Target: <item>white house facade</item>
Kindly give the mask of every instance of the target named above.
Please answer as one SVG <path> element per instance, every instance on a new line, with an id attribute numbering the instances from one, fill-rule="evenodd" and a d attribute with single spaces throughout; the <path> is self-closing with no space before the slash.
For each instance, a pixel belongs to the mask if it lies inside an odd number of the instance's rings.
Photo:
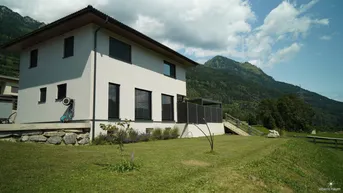
<path id="1" fill-rule="evenodd" d="M 34 32 L 7 44 L 2 48 L 20 52 L 20 74 L 17 123 L 50 123 L 63 121 L 64 115 L 68 115 L 70 108 L 62 104 L 61 100 L 67 97 L 73 100 L 72 117 L 68 122 L 92 122 L 91 132 L 93 137 L 101 133 L 100 123 L 112 123 L 127 119 L 132 121 L 132 127 L 141 132 L 145 132 L 147 128 L 162 128 L 178 126 L 181 132 L 194 133 L 193 136 L 198 136 L 198 129 L 178 121 L 178 104 L 186 95 L 186 69 L 197 65 L 197 63 L 185 57 L 89 6 L 86 8 L 50 24 Z M 225 133 L 221 120 L 210 124 L 215 135 Z M 204 124 L 199 126 L 206 129 Z"/>

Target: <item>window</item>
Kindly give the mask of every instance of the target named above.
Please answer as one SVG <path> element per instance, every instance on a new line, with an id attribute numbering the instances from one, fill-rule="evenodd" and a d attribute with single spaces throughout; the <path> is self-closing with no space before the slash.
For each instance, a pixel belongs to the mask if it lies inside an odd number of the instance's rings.
<path id="1" fill-rule="evenodd" d="M 38 50 L 36 49 L 34 50 L 32 50 L 30 54 L 30 64 L 29 68 L 32 68 L 37 67 L 38 59 Z"/>
<path id="2" fill-rule="evenodd" d="M 152 92 L 139 89 L 135 89 L 135 119 L 150 120 L 151 120 L 151 93 Z"/>
<path id="3" fill-rule="evenodd" d="M 115 84 L 109 83 L 108 100 L 108 118 L 119 118 L 119 85 Z"/>
<path id="4" fill-rule="evenodd" d="M 74 55 L 74 36 L 70 36 L 72 37 L 65 38 L 64 41 L 64 58 L 66 58 Z"/>
<path id="5" fill-rule="evenodd" d="M 164 75 L 174 78 L 176 78 L 176 74 L 175 71 L 176 73 L 175 69 L 175 65 L 167 62 L 165 60 L 164 65 Z"/>
<path id="6" fill-rule="evenodd" d="M 67 84 L 60 84 L 62 85 L 58 85 L 57 88 L 58 92 L 57 93 L 57 100 L 61 100 L 66 97 L 67 88 Z"/>
<path id="7" fill-rule="evenodd" d="M 177 94 L 177 102 L 179 103 L 180 102 L 184 102 L 185 101 L 185 97 L 186 96 L 182 95 Z"/>
<path id="8" fill-rule="evenodd" d="M 174 121 L 174 109 L 173 96 L 166 95 L 162 94 L 162 120 L 165 120 Z"/>
<path id="9" fill-rule="evenodd" d="M 17 99 L 14 99 L 12 106 L 12 110 L 17 110 Z"/>
<path id="10" fill-rule="evenodd" d="M 18 87 L 14 86 L 12 86 L 11 89 L 11 93 L 18 93 Z"/>
<path id="11" fill-rule="evenodd" d="M 122 61 L 129 63 L 131 63 L 131 46 L 123 42 L 118 40 L 111 37 L 110 36 L 109 45 L 109 56 Z"/>
<path id="12" fill-rule="evenodd" d="M 44 88 L 40 88 L 40 98 L 39 103 L 45 103 L 46 101 L 46 97 L 47 89 L 45 86 Z"/>

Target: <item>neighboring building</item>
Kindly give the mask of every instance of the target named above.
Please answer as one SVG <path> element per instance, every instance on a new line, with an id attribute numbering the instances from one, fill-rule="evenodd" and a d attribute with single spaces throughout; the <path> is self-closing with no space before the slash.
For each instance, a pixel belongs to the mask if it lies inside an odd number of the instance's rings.
<path id="1" fill-rule="evenodd" d="M 7 118 L 14 112 L 17 110 L 17 103 L 18 89 L 18 85 L 19 79 L 17 78 L 6 76 L 0 75 L 0 120 Z"/>
<path id="2" fill-rule="evenodd" d="M 109 123 L 126 119 L 133 120 L 132 127 L 144 133 L 146 128 L 163 127 L 173 127 L 177 122 L 177 99 L 182 99 L 186 94 L 186 69 L 197 65 L 197 63 L 99 11 L 90 6 L 45 26 L 33 32 L 6 44 L 1 48 L 11 51 L 20 52 L 20 83 L 17 122 L 24 123 L 59 122 L 61 117 L 66 111 L 67 107 L 60 103 L 63 98 L 68 97 L 75 100 L 73 122 L 91 122 L 95 130 L 94 135 L 98 134 L 102 131 L 99 126 L 100 123 Z M 218 127 L 224 132 L 223 126 L 220 120 Z"/>

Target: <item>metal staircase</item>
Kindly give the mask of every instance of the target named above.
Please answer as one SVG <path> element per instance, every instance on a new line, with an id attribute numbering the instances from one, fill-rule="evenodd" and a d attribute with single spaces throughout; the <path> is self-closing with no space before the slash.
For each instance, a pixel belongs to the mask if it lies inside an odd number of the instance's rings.
<path id="1" fill-rule="evenodd" d="M 249 135 L 258 136 L 262 136 L 264 133 L 258 130 L 246 123 L 226 113 L 225 116 L 225 118 L 224 125 L 232 131 L 239 135 L 246 136 L 251 136 Z M 239 131 L 240 130 L 242 131 Z"/>

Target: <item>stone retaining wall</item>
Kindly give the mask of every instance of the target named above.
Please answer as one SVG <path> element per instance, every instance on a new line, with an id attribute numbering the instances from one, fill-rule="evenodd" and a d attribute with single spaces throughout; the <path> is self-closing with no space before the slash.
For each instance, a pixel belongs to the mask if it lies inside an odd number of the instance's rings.
<path id="1" fill-rule="evenodd" d="M 49 144 L 60 145 L 60 144 L 65 145 L 86 145 L 90 143 L 89 129 L 78 129 L 74 130 L 60 129 L 58 130 L 36 130 L 14 131 L 0 131 L 0 140 L 2 141 L 21 142 L 32 142 Z"/>

